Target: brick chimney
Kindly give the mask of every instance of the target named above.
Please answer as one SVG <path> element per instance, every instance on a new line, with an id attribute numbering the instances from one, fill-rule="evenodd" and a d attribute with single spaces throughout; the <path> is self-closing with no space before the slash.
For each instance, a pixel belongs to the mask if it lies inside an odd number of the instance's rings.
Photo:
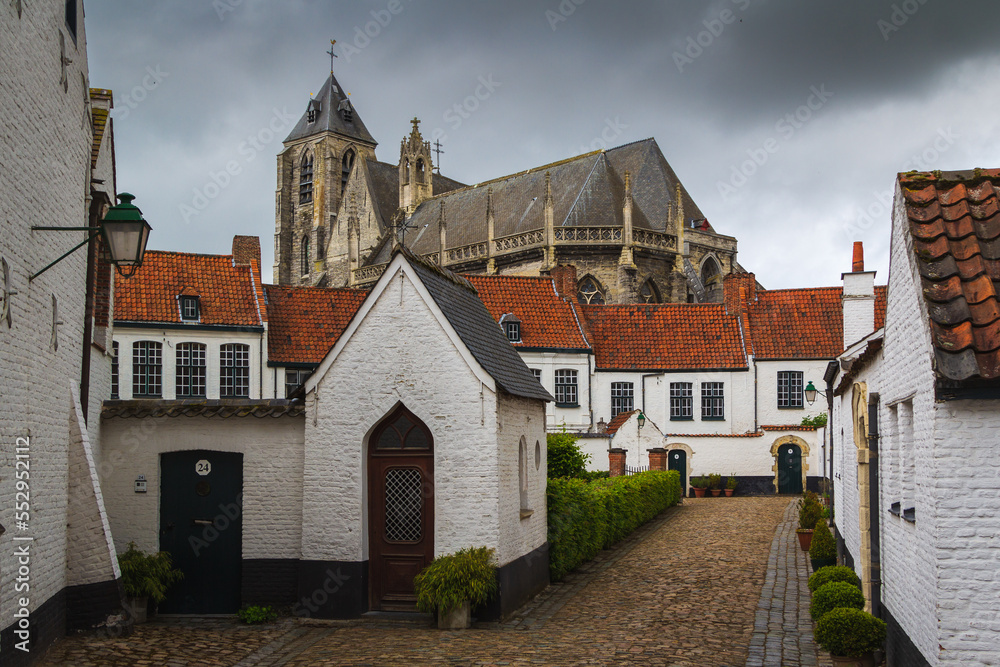
<path id="1" fill-rule="evenodd" d="M 577 270 L 575 265 L 558 265 L 550 269 L 549 273 L 554 281 L 557 293 L 562 297 L 570 299 L 576 299 L 577 293 Z"/>
<path id="2" fill-rule="evenodd" d="M 724 300 L 727 312 L 732 315 L 742 315 L 746 310 L 749 304 L 756 301 L 756 286 L 755 273 L 732 273 L 723 276 L 723 286 Z"/>
<path id="3" fill-rule="evenodd" d="M 258 267 L 260 266 L 261 253 L 259 237 L 253 236 L 245 236 L 237 235 L 233 237 L 232 252 L 235 265 L 250 265 L 252 260 L 256 260 Z"/>
<path id="4" fill-rule="evenodd" d="M 875 297 L 874 280 L 876 271 L 864 271 L 863 243 L 857 240 L 853 246 L 852 272 L 842 274 L 843 286 L 843 341 L 845 349 L 873 332 L 875 327 Z"/>

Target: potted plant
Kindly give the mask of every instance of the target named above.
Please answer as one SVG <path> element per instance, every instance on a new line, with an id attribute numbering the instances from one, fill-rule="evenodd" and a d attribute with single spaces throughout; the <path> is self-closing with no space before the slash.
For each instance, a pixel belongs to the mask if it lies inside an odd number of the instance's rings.
<path id="1" fill-rule="evenodd" d="M 712 496 L 719 496 L 723 490 L 720 488 L 722 476 L 714 473 L 709 475 L 709 487 L 711 491 Z"/>
<path id="2" fill-rule="evenodd" d="M 461 629 L 471 627 L 471 609 L 485 603 L 497 589 L 496 568 L 494 561 L 494 550 L 486 547 L 462 549 L 455 553 L 437 558 L 414 578 L 418 610 L 437 614 L 437 624 L 439 629 Z"/>
<path id="3" fill-rule="evenodd" d="M 808 582 L 808 586 L 811 592 L 815 591 L 820 587 L 827 583 L 835 581 L 845 582 L 855 586 L 860 590 L 861 586 L 860 579 L 853 569 L 845 566 L 829 566 L 818 569 L 810 576 Z"/>
<path id="4" fill-rule="evenodd" d="M 183 572 L 172 567 L 172 560 L 169 553 L 161 551 L 154 554 L 148 554 L 139 549 L 134 542 L 129 542 L 126 551 L 118 556 L 126 600 L 126 608 L 136 623 L 144 623 L 147 619 L 148 600 L 152 599 L 156 603 L 162 602 L 166 596 L 166 591 L 170 586 L 183 578 Z"/>
<path id="5" fill-rule="evenodd" d="M 702 476 L 698 476 L 690 478 L 690 485 L 695 494 L 695 497 L 700 498 L 704 497 L 708 486 L 708 481 Z"/>
<path id="6" fill-rule="evenodd" d="M 834 538 L 829 528 L 824 520 L 820 519 L 815 526 L 812 538 L 812 542 L 809 550 L 812 567 L 814 572 L 822 567 L 836 565 L 837 558 L 836 543 Z"/>
<path id="7" fill-rule="evenodd" d="M 738 481 L 735 476 L 735 473 L 732 473 L 727 480 L 725 494 L 727 497 L 731 497 L 733 495 L 738 483 Z"/>
<path id="8" fill-rule="evenodd" d="M 823 507 L 811 496 L 805 495 L 799 504 L 799 526 L 796 532 L 802 551 L 809 551 L 813 535 L 813 530 L 817 522 L 822 519 L 823 511 Z"/>
<path id="9" fill-rule="evenodd" d="M 860 667 L 874 667 L 874 651 L 880 649 L 886 635 L 886 623 L 861 610 L 850 608 L 836 608 L 822 616 L 816 625 L 815 636 L 816 642 L 825 650 L 830 652 L 834 665 L 850 665 Z"/>
<path id="10" fill-rule="evenodd" d="M 813 620 L 819 620 L 827 613 L 836 608 L 847 607 L 858 609 L 863 609 L 865 605 L 865 598 L 861 591 L 854 585 L 844 582 L 831 581 L 823 585 L 814 592 L 810 605 L 810 614 Z"/>

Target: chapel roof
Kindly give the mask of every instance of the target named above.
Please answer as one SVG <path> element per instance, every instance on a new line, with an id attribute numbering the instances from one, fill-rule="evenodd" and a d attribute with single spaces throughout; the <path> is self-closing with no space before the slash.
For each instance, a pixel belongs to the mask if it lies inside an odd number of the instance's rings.
<path id="1" fill-rule="evenodd" d="M 634 410 L 630 411 L 620 412 L 607 424 L 606 431 L 606 435 L 614 435 L 629 419 L 632 415 L 638 412 L 638 410 Z"/>
<path id="2" fill-rule="evenodd" d="M 367 291 L 355 289 L 264 285 L 269 315 L 268 338 L 268 363 L 281 364 L 319 364 L 342 334 L 367 295 Z"/>
<path id="3" fill-rule="evenodd" d="M 920 276 L 922 297 L 927 309 L 938 375 L 951 381 L 992 380 L 1000 377 L 1000 215 L 1000 169 L 956 172 L 910 172 L 897 175 L 903 199 L 908 230 L 912 238 L 913 258 Z"/>
<path id="4" fill-rule="evenodd" d="M 378 144 L 367 129 L 350 100 L 349 95 L 341 88 L 332 71 L 318 93 L 309 100 L 306 110 L 284 142 L 287 143 L 327 131 L 372 145 Z M 314 122 L 308 122 L 311 109 L 316 111 Z M 344 107 L 351 113 L 345 115 L 340 112 Z"/>
<path id="5" fill-rule="evenodd" d="M 741 339 L 737 317 L 727 313 L 723 304 L 659 304 L 655 305 L 602 305 L 580 306 L 589 324 L 597 369 L 605 370 L 744 370 L 749 366 Z"/>
<path id="6" fill-rule="evenodd" d="M 374 159 L 366 159 L 369 188 L 371 193 L 376 214 L 384 226 L 389 223 L 399 207 L 399 166 L 378 161 Z M 432 171 L 432 186 L 435 193 L 440 194 L 464 187 L 464 184 Z"/>
<path id="7" fill-rule="evenodd" d="M 252 264 L 236 264 L 232 255 L 208 255 L 168 251 L 146 250 L 142 264 L 131 278 L 126 279 L 115 272 L 115 301 L 114 314 L 116 323 L 163 323 L 190 324 L 181 319 L 178 295 L 198 295 L 200 316 L 198 325 L 242 326 L 261 327 L 264 321 L 258 305 L 255 276 L 259 280 L 259 266 L 254 270 Z"/>
<path id="8" fill-rule="evenodd" d="M 513 344 L 516 348 L 541 348 L 589 350 L 590 346 L 584 334 L 575 305 L 557 294 L 552 278 L 502 275 L 470 275 L 466 277 L 476 290 L 480 298 L 495 321 L 499 322 L 504 315 L 512 314 L 521 322 L 520 331 L 521 341 Z"/>

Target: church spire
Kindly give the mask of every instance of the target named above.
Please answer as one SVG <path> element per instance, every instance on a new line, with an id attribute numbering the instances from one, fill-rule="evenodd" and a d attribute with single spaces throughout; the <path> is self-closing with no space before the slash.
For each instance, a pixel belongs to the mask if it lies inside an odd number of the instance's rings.
<path id="1" fill-rule="evenodd" d="M 401 141 L 399 165 L 399 207 L 404 210 L 408 218 L 421 202 L 433 196 L 433 180 L 430 142 L 424 141 L 419 129 L 420 120 L 415 117 L 411 120 L 412 128 L 411 133 Z"/>

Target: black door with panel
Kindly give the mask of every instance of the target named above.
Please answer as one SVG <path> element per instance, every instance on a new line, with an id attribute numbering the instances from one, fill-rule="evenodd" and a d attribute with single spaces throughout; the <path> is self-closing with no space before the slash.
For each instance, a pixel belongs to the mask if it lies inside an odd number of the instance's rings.
<path id="1" fill-rule="evenodd" d="M 778 494 L 801 494 L 803 490 L 802 483 L 801 450 L 799 446 L 790 444 L 780 445 L 778 452 Z"/>
<path id="2" fill-rule="evenodd" d="M 687 456 L 685 450 L 676 449 L 668 451 L 668 470 L 674 470 L 678 471 L 680 479 L 680 487 L 683 496 L 686 493 L 687 485 L 687 469 L 686 460 Z"/>
<path id="3" fill-rule="evenodd" d="M 241 599 L 242 519 L 242 486 L 243 454 L 235 453 L 195 450 L 161 454 L 160 499 L 160 549 L 171 554 L 175 567 L 184 572 L 184 579 L 170 588 L 159 610 L 164 613 L 204 614 L 233 613 L 239 610 Z"/>

